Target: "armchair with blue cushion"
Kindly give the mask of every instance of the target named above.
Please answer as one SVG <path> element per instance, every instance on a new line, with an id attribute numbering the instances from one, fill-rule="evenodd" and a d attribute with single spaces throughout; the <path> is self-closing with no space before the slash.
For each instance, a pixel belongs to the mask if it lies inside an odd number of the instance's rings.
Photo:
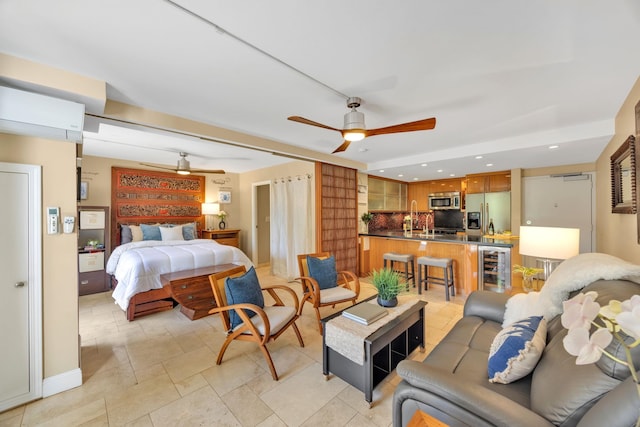
<path id="1" fill-rule="evenodd" d="M 210 310 L 209 314 L 220 313 L 223 326 L 226 332 L 226 338 L 219 352 L 216 364 L 220 365 L 225 352 L 231 342 L 235 340 L 248 341 L 257 343 L 266 360 L 274 380 L 278 381 L 278 376 L 266 344 L 276 339 L 291 326 L 294 331 L 301 347 L 304 347 L 303 339 L 295 322 L 298 318 L 299 301 L 295 292 L 290 287 L 277 285 L 261 287 L 253 266 L 248 272 L 243 265 L 228 270 L 210 275 L 209 279 L 217 307 Z M 286 305 L 276 291 L 281 291 L 293 301 L 293 305 Z M 267 292 L 275 302 L 272 306 L 265 306 L 263 292 Z"/>
<path id="2" fill-rule="evenodd" d="M 311 254 L 301 254 L 297 257 L 301 277 L 296 278 L 301 281 L 303 294 L 298 314 L 301 315 L 305 303 L 309 302 L 313 307 L 316 314 L 319 331 L 322 335 L 322 326 L 319 308 L 329 306 L 333 307 L 337 304 L 350 301 L 354 305 L 360 293 L 360 285 L 358 277 L 351 271 L 337 271 L 335 258 L 327 252 L 320 252 Z"/>

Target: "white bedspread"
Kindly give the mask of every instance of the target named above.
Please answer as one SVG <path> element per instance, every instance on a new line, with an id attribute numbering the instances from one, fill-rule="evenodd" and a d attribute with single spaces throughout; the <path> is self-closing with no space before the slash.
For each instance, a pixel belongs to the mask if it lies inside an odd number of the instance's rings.
<path id="1" fill-rule="evenodd" d="M 160 275 L 166 273 L 230 263 L 244 266 L 248 269 L 253 265 L 249 258 L 238 248 L 219 244 L 213 240 L 205 239 L 198 239 L 186 241 L 143 241 L 127 243 L 115 248 L 107 263 L 106 272 L 114 276 L 119 283 L 113 293 L 113 297 L 118 305 L 125 311 L 128 307 L 131 297 L 138 293 L 161 288 Z"/>

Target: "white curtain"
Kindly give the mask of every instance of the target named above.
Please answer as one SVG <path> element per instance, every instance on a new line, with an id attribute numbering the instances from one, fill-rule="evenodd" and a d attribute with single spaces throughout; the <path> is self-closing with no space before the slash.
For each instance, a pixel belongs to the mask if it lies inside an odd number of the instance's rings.
<path id="1" fill-rule="evenodd" d="M 281 178 L 272 181 L 272 186 L 270 207 L 271 225 L 271 270 L 272 274 L 285 278 L 290 281 L 299 276 L 297 261 L 297 255 L 300 254 L 313 252 L 313 212 L 311 187 L 312 183 L 309 175 Z"/>

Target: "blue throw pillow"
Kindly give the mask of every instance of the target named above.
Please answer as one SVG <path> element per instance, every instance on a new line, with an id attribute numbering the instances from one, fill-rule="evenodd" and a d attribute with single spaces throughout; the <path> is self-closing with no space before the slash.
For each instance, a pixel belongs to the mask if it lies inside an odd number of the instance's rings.
<path id="1" fill-rule="evenodd" d="M 546 320 L 541 316 L 532 316 L 514 323 L 501 330 L 493 340 L 490 350 L 488 362 L 488 374 L 489 382 L 507 384 L 524 377 L 533 371 L 539 361 L 546 344 L 546 335 L 547 327 Z"/>
<path id="2" fill-rule="evenodd" d="M 133 237 L 131 229 L 128 225 L 121 225 L 120 242 L 121 244 L 125 244 L 133 241 Z"/>
<path id="3" fill-rule="evenodd" d="M 143 224 L 140 225 L 143 237 L 143 240 L 157 240 L 161 241 L 162 239 L 161 232 L 159 226 L 155 226 Z"/>
<path id="4" fill-rule="evenodd" d="M 336 287 L 337 285 L 337 273 L 334 255 L 324 259 L 307 256 L 307 263 L 310 276 L 317 281 L 321 290 Z"/>
<path id="5" fill-rule="evenodd" d="M 190 223 L 188 224 L 184 224 L 182 228 L 182 231 L 184 240 L 192 240 L 196 238 L 196 230 L 195 225 L 194 223 Z"/>
<path id="6" fill-rule="evenodd" d="M 254 268 L 252 266 L 246 273 L 241 276 L 233 278 L 228 276 L 225 281 L 225 292 L 228 305 L 244 303 L 250 303 L 258 306 L 264 309 L 264 299 L 260 285 Z M 229 313 L 231 325 L 231 330 L 242 323 L 242 320 L 235 310 L 231 310 Z M 251 317 L 257 314 L 251 310 L 243 310 Z"/>

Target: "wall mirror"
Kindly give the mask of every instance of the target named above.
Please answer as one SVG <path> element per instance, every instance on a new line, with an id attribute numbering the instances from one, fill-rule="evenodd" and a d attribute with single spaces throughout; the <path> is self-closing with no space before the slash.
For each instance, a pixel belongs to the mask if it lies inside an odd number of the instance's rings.
<path id="1" fill-rule="evenodd" d="M 635 214 L 637 210 L 636 191 L 636 157 L 635 138 L 631 135 L 626 140 L 611 157 L 612 213 Z"/>

